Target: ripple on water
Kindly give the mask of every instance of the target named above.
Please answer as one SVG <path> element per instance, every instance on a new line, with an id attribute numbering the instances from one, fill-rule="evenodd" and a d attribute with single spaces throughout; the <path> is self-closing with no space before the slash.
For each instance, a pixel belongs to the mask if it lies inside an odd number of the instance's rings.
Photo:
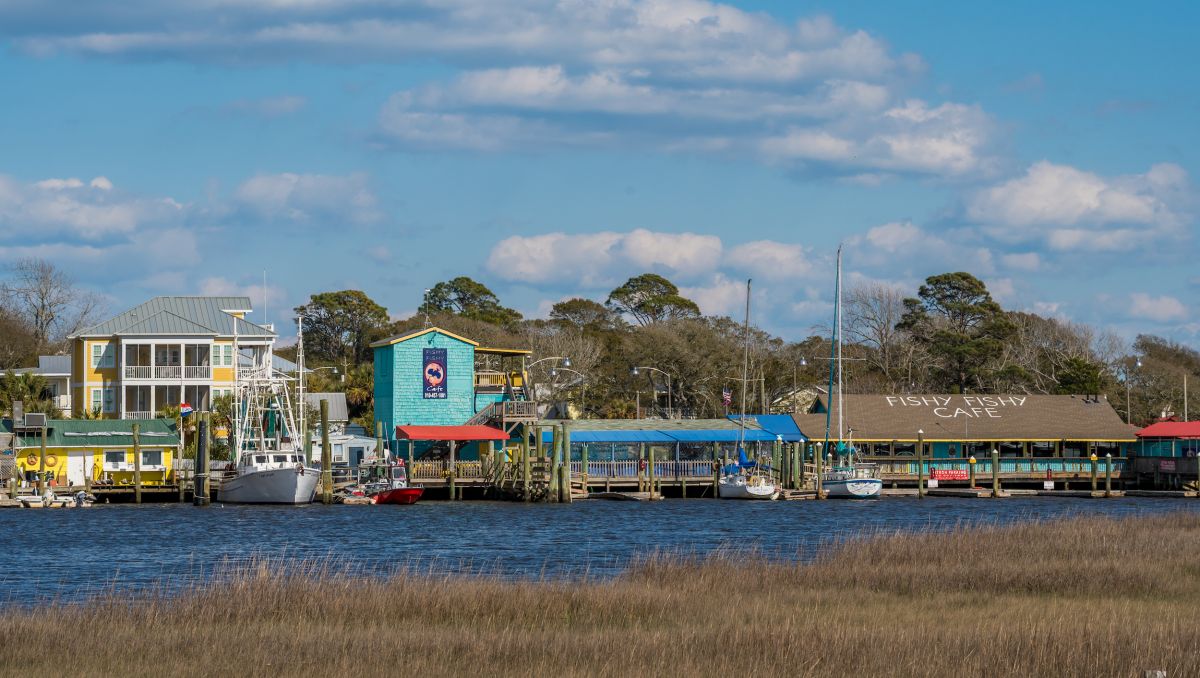
<path id="1" fill-rule="evenodd" d="M 215 505 L 204 509 L 180 504 L 141 505 L 99 505 L 83 511 L 0 511 L 0 599 L 30 602 L 49 598 L 78 599 L 112 586 L 124 590 L 185 584 L 210 577 L 216 565 L 259 558 L 334 559 L 363 572 L 387 572 L 398 567 L 451 572 L 488 571 L 511 577 L 612 576 L 635 558 L 662 551 L 701 555 L 716 551 L 756 551 L 788 560 L 810 553 L 833 540 L 883 531 L 949 529 L 959 525 L 996 524 L 1084 515 L 1124 515 L 1200 509 L 1195 500 L 1127 498 L 1098 501 L 1042 497 L 987 501 L 941 498 L 894 498 L 865 502 L 721 502 L 709 500 L 673 500 L 651 503 L 585 501 L 563 506 L 491 502 L 426 502 L 411 506 L 324 506 L 282 507 Z"/>

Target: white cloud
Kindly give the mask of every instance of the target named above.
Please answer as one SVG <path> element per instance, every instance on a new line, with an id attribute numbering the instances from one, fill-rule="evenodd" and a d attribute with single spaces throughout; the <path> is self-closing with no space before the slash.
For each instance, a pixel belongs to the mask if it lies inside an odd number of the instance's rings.
<path id="1" fill-rule="evenodd" d="M 1129 313 L 1132 317 L 1150 320 L 1162 323 L 1185 320 L 1188 315 L 1187 309 L 1183 303 L 1175 297 L 1167 295 L 1155 296 L 1144 293 L 1132 293 L 1129 298 L 1130 300 Z"/>
<path id="2" fill-rule="evenodd" d="M 1042 161 L 1031 166 L 1024 175 L 976 193 L 967 200 L 966 217 L 981 225 L 988 235 L 1003 242 L 1043 241 L 1053 250 L 1120 250 L 1152 244 L 1158 236 L 1178 232 L 1185 221 L 1182 210 L 1190 193 L 1189 179 L 1185 171 L 1175 164 L 1158 164 L 1143 174 L 1107 178 L 1069 166 Z"/>
<path id="3" fill-rule="evenodd" d="M 767 240 L 760 240 L 741 244 L 731 249 L 725 259 L 727 265 L 755 276 L 773 280 L 781 280 L 808 277 L 814 272 L 812 253 L 800 245 Z"/>
<path id="4" fill-rule="evenodd" d="M 708 281 L 702 285 L 680 288 L 681 295 L 694 301 L 704 315 L 724 315 L 735 316 L 739 310 L 744 308 L 746 292 L 745 281 L 733 280 L 721 273 L 717 273 Z"/>
<path id="5" fill-rule="evenodd" d="M 202 278 L 197 285 L 200 295 L 207 296 L 245 296 L 250 298 L 257 309 L 262 310 L 261 306 L 265 301 L 268 310 L 273 306 L 277 306 L 286 299 L 286 289 L 268 283 L 265 287 L 261 282 L 242 284 L 220 276 Z M 261 316 L 257 322 L 264 322 Z"/>
<path id="6" fill-rule="evenodd" d="M 320 221 L 329 225 L 336 225 L 340 222 L 369 223 L 378 220 L 381 216 L 377 208 L 377 200 L 369 185 L 368 176 L 360 173 L 343 176 L 284 173 L 269 175 L 258 175 L 243 182 L 233 193 L 236 201 L 261 217 L 299 222 Z"/>
<path id="7" fill-rule="evenodd" d="M 609 231 L 587 234 L 554 233 L 532 236 L 513 236 L 500 241 L 491 249 L 486 266 L 490 272 L 504 280 L 540 285 L 570 282 L 586 288 L 596 288 L 619 284 L 625 277 L 648 271 L 660 271 L 683 280 L 696 279 L 713 271 L 720 259 L 722 245 L 719 237 L 686 233 L 664 233 L 638 229 L 623 233 Z"/>
<path id="8" fill-rule="evenodd" d="M 1002 255 L 1000 259 L 1003 265 L 1009 268 L 1026 271 L 1035 271 L 1039 269 L 1041 265 L 1041 260 L 1040 255 L 1036 252 L 1026 252 L 1024 253 L 1014 253 Z"/>
<path id="9" fill-rule="evenodd" d="M 907 277 L 916 276 L 922 278 L 930 273 L 948 270 L 966 270 L 978 275 L 991 275 L 995 269 L 994 255 L 989 248 L 975 245 L 956 237 L 949 238 L 927 231 L 908 221 L 886 223 L 868 229 L 864 234 L 850 236 L 845 241 L 846 260 L 849 265 L 874 276 L 878 270 Z"/>
<path id="10" fill-rule="evenodd" d="M 77 178 L 51 178 L 27 184 L 0 175 L 0 244 L 9 239 L 20 239 L 26 243 L 54 238 L 75 238 L 93 242 L 129 237 L 147 223 L 168 224 L 179 221 L 184 207 L 169 198 L 147 199 L 114 192 L 113 184 L 106 177 L 97 177 L 88 184 Z"/>

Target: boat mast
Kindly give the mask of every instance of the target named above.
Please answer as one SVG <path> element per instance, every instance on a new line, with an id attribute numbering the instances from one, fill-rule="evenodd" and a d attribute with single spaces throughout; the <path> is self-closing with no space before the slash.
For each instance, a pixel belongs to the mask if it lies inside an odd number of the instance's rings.
<path id="1" fill-rule="evenodd" d="M 297 348 L 298 388 L 297 397 L 297 406 L 299 410 L 299 432 L 294 433 L 293 437 L 299 444 L 299 451 L 307 450 L 306 405 L 306 401 L 304 396 L 305 386 L 305 362 L 303 338 L 303 315 L 298 313 L 297 320 L 298 335 Z"/>
<path id="2" fill-rule="evenodd" d="M 842 264 L 842 248 L 840 244 L 837 253 L 837 263 L 835 299 L 835 321 L 837 384 L 838 434 L 839 445 L 844 440 L 843 400 L 842 337 L 842 306 L 841 302 L 842 288 L 841 284 Z"/>
<path id="3" fill-rule="evenodd" d="M 740 407 L 741 411 L 738 443 L 738 449 L 741 450 L 744 442 L 746 411 L 746 401 L 747 381 L 750 335 L 750 307 L 752 279 L 748 279 L 746 286 L 745 321 L 744 322 L 742 386 L 740 397 L 741 402 Z"/>

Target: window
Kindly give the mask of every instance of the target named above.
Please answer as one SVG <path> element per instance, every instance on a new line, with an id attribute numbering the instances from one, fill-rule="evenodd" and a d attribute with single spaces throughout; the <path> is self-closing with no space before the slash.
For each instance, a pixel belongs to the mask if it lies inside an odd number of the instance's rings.
<path id="1" fill-rule="evenodd" d="M 212 366 L 219 366 L 230 367 L 233 363 L 233 345 L 222 345 L 218 344 L 213 346 L 213 355 Z"/>
<path id="2" fill-rule="evenodd" d="M 143 450 L 141 463 L 143 467 L 154 467 L 161 466 L 163 461 L 162 450 Z"/>
<path id="3" fill-rule="evenodd" d="M 267 463 L 268 459 L 268 455 L 256 455 L 254 458 L 254 462 L 258 464 L 263 464 Z"/>
<path id="4" fill-rule="evenodd" d="M 92 368 L 110 368 L 115 367 L 115 346 L 111 344 L 101 344 L 97 343 L 92 345 Z"/>
<path id="5" fill-rule="evenodd" d="M 104 413 L 110 413 L 115 412 L 115 393 L 113 388 L 97 388 L 91 390 L 91 408 L 93 411 L 98 410 Z"/>
<path id="6" fill-rule="evenodd" d="M 282 464 L 287 462 L 287 455 L 273 455 L 273 462 Z"/>
<path id="7" fill-rule="evenodd" d="M 105 451 L 105 464 L 120 464 L 125 462 L 126 457 L 126 453 L 121 450 L 114 451 Z"/>

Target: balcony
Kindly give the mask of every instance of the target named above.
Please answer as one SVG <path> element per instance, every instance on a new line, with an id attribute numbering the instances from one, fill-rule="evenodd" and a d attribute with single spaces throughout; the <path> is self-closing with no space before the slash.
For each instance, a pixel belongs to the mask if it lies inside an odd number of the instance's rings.
<path id="1" fill-rule="evenodd" d="M 153 369 L 151 366 L 143 365 L 126 365 L 124 368 L 124 379 L 148 379 L 152 378 Z"/>
<path id="2" fill-rule="evenodd" d="M 189 365 L 184 367 L 184 375 L 186 379 L 202 379 L 206 380 L 211 378 L 211 367 L 206 365 L 194 366 Z"/>
<path id="3" fill-rule="evenodd" d="M 177 380 L 182 378 L 182 366 L 176 365 L 171 365 L 167 366 L 155 366 L 154 371 L 154 375 L 155 379 L 164 380 L 168 380 L 173 379 Z"/>
<path id="4" fill-rule="evenodd" d="M 155 418 L 154 413 L 149 411 L 125 411 L 122 418 L 131 420 L 138 419 L 151 419 Z"/>

